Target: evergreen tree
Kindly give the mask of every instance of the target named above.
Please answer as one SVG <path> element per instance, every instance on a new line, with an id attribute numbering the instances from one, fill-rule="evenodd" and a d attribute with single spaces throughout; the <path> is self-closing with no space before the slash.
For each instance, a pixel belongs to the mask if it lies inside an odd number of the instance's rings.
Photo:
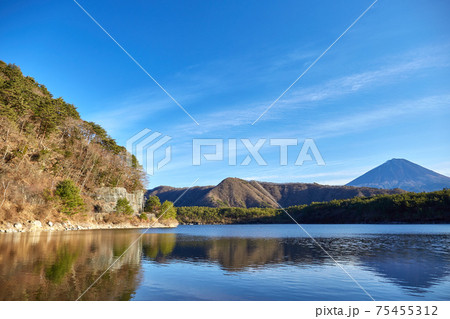
<path id="1" fill-rule="evenodd" d="M 159 215 L 157 216 L 162 218 L 160 219 L 176 219 L 177 215 L 177 211 L 172 202 L 166 200 L 161 206 L 161 209 Z"/>
<path id="2" fill-rule="evenodd" d="M 131 215 L 134 213 L 134 212 L 129 202 L 126 198 L 119 198 L 117 201 L 115 209 L 116 213 L 120 214 Z"/>
<path id="3" fill-rule="evenodd" d="M 75 214 L 84 210 L 85 205 L 83 200 L 80 195 L 80 191 L 73 181 L 69 180 L 64 180 L 57 184 L 55 193 L 60 199 L 62 204 L 63 212 L 67 214 L 71 215 Z"/>
<path id="4" fill-rule="evenodd" d="M 147 212 L 153 212 L 159 210 L 161 206 L 160 199 L 156 196 L 150 196 L 147 200 L 145 204 L 144 211 Z"/>

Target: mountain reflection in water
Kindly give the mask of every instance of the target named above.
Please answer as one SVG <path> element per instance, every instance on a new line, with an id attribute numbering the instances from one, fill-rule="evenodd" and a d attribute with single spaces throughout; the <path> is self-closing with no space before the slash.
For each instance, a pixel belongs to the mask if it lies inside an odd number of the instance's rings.
<path id="1" fill-rule="evenodd" d="M 158 282 L 159 289 L 151 294 L 140 288 L 145 287 L 146 277 L 152 277 L 157 267 L 165 267 L 183 288 L 184 273 L 178 273 L 171 265 L 189 265 L 190 269 L 206 265 L 217 269 L 213 275 L 205 273 L 205 280 L 213 285 L 214 280 L 225 275 L 235 275 L 247 279 L 265 281 L 266 271 L 272 271 L 271 276 L 280 276 L 281 283 L 284 269 L 298 272 L 298 290 L 303 283 L 301 294 L 296 289 L 295 281 L 290 288 L 280 287 L 277 295 L 277 287 L 273 287 L 273 297 L 265 290 L 260 296 L 256 286 L 250 299 L 317 299 L 320 295 L 308 295 L 308 288 L 302 280 L 302 276 L 312 276 L 306 269 L 317 270 L 316 276 L 325 276 L 330 267 L 336 268 L 334 262 L 308 237 L 271 237 L 265 238 L 238 236 L 221 236 L 219 226 L 217 236 L 199 236 L 171 231 L 144 234 L 134 245 L 130 246 L 141 234 L 138 230 L 111 230 L 47 233 L 1 234 L 0 239 L 0 300 L 76 300 L 119 256 L 123 255 L 99 281 L 83 296 L 82 300 L 108 300 L 155 299 L 154 294 L 159 294 L 159 300 L 165 297 L 164 282 Z M 377 279 L 377 284 L 370 287 L 373 291 L 379 289 L 386 294 L 386 285 L 400 289 L 405 299 L 424 296 L 436 286 L 449 283 L 450 234 L 369 234 L 345 237 L 340 236 L 318 237 L 320 245 L 346 267 Z M 211 299 L 220 299 L 221 290 L 233 290 L 233 281 L 229 280 L 229 287 L 222 287 L 216 291 L 217 296 L 211 295 Z M 181 297 L 171 297 L 167 294 L 167 299 L 184 299 Z M 324 300 L 333 297 L 324 295 Z M 235 288 L 236 294 L 242 290 Z M 279 228 L 284 225 L 272 225 Z M 317 287 L 308 287 L 313 291 Z M 324 294 L 328 290 L 323 286 Z M 240 299 L 248 299 L 243 295 Z M 371 279 L 366 279 L 368 285 Z M 446 297 L 450 297 L 450 290 Z"/>

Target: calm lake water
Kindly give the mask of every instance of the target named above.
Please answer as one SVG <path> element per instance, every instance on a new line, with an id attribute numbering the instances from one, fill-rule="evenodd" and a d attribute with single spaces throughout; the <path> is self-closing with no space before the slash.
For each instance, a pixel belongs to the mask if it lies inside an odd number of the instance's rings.
<path id="1" fill-rule="evenodd" d="M 204 226 L 181 226 L 176 229 L 153 229 L 139 238 L 143 230 L 106 230 L 42 233 L 0 234 L 0 300 L 75 300 L 121 255 L 126 252 L 96 284 L 83 295 L 82 300 L 371 300 L 297 225 L 232 225 Z M 377 300 L 450 300 L 450 225 L 304 225 L 305 229 Z"/>

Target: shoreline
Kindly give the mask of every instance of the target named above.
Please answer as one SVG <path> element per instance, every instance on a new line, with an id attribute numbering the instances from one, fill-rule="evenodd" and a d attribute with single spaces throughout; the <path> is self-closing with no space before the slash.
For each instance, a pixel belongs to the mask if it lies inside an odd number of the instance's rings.
<path id="1" fill-rule="evenodd" d="M 177 223 L 171 222 L 169 225 L 158 222 L 154 224 L 150 223 L 147 225 L 125 224 L 95 224 L 87 223 L 73 224 L 69 222 L 63 223 L 56 223 L 51 225 L 47 224 L 43 225 L 38 221 L 31 221 L 24 225 L 17 223 L 13 224 L 9 223 L 7 228 L 3 228 L 4 224 L 0 226 L 0 234 L 13 233 L 26 233 L 49 232 L 79 231 L 88 230 L 109 230 L 132 229 L 171 229 L 176 228 L 179 226 L 201 226 L 210 225 L 214 226 L 223 225 L 291 225 L 295 225 L 295 223 L 225 223 L 219 224 L 215 223 L 211 224 L 205 223 L 206 224 L 200 223 L 196 224 L 192 223 Z M 362 225 L 444 225 L 449 225 L 450 223 L 422 223 L 385 222 L 381 223 L 326 223 L 329 225 L 353 225 L 357 224 Z M 310 225 L 325 225 L 321 223 L 304 223 Z M 15 226 L 18 224 L 23 225 L 17 227 Z"/>
<path id="2" fill-rule="evenodd" d="M 25 224 L 19 223 L 9 223 L 0 226 L 0 234 L 11 233 L 22 233 L 45 232 L 77 231 L 84 230 L 97 230 L 120 229 L 141 229 L 154 228 L 158 229 L 165 228 L 175 228 L 180 224 L 172 222 L 166 225 L 162 223 L 157 222 L 153 224 L 148 222 L 148 225 L 124 224 L 104 224 L 86 223 L 72 224 L 71 222 L 59 223 L 54 223 L 49 222 L 44 225 L 39 221 L 29 221 Z"/>

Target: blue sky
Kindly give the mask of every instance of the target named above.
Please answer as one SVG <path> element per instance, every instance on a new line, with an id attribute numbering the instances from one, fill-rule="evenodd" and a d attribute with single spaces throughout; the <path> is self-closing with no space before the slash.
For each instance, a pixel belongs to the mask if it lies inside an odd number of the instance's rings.
<path id="1" fill-rule="evenodd" d="M 344 184 L 370 169 L 392 158 L 405 158 L 450 176 L 450 38 L 449 1 L 381 0 L 352 28 L 254 125 L 256 118 L 374 1 L 105 1 L 79 0 L 80 4 L 201 124 L 196 125 L 73 1 L 3 1 L 0 13 L 0 59 L 19 65 L 24 73 L 45 84 L 52 93 L 76 105 L 83 119 L 98 122 L 122 145 L 134 134 L 145 128 L 171 136 L 172 161 L 149 178 L 149 188 L 160 185 L 189 186 L 197 177 L 199 185 L 215 184 L 229 176 L 276 182 L 316 182 L 326 184 Z M 324 167 L 308 161 L 302 166 L 292 165 L 301 147 L 289 147 L 289 166 L 279 166 L 279 149 L 265 145 L 261 152 L 269 165 L 228 166 L 227 160 L 192 166 L 192 138 L 248 138 L 255 143 L 260 138 L 313 138 L 326 163 Z M 238 164 L 247 156 L 238 142 Z"/>

